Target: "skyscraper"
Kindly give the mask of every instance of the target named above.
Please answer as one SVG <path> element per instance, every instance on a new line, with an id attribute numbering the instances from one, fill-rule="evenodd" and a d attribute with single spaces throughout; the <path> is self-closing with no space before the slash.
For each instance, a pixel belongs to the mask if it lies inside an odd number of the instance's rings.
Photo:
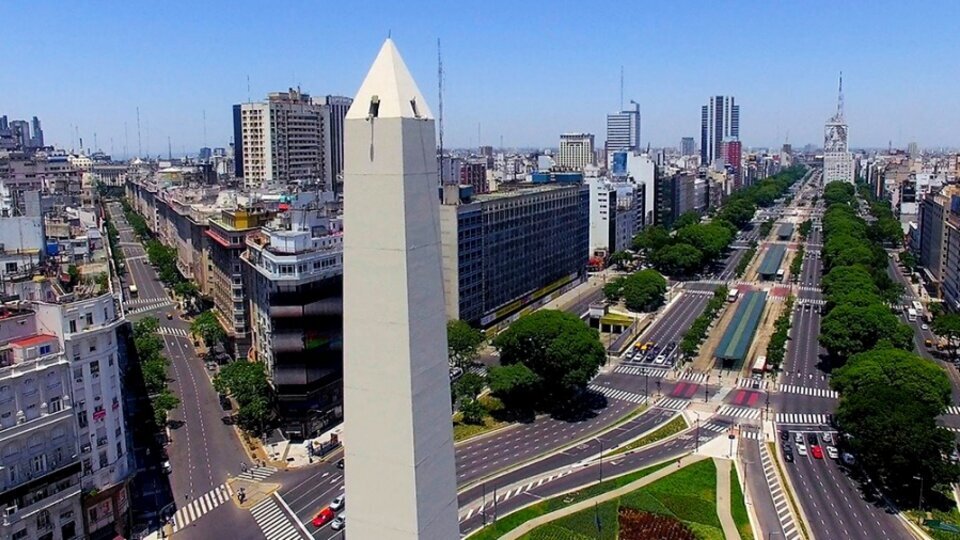
<path id="1" fill-rule="evenodd" d="M 242 111 L 240 103 L 233 106 L 233 132 L 234 164 L 234 176 L 237 178 L 244 178 L 243 130 Z"/>
<path id="2" fill-rule="evenodd" d="M 344 150 L 344 143 L 343 126 L 344 118 L 353 100 L 348 97 L 327 95 L 325 102 L 329 110 L 330 118 L 330 144 L 331 150 L 330 154 L 331 174 L 333 181 L 333 189 L 337 192 L 342 192 L 342 181 Z"/>
<path id="3" fill-rule="evenodd" d="M 23 120 L 16 120 L 8 122 L 11 129 L 16 146 L 22 150 L 28 148 L 30 141 L 30 127 L 29 123 Z"/>
<path id="4" fill-rule="evenodd" d="M 586 133 L 565 133 L 560 136 L 559 153 L 557 161 L 558 166 L 574 170 L 582 170 L 586 165 L 595 163 L 594 148 L 594 135 Z"/>
<path id="5" fill-rule="evenodd" d="M 441 258 L 435 124 L 432 113 L 391 39 L 387 39 L 365 78 L 345 118 L 344 201 L 344 402 L 347 468 L 346 493 L 350 501 L 351 538 L 405 540 L 446 540 L 459 538 L 454 457 Z"/>
<path id="6" fill-rule="evenodd" d="M 33 133 L 31 138 L 31 142 L 30 146 L 35 148 L 39 148 L 44 146 L 44 137 L 40 122 L 38 118 L 35 115 L 32 119 Z"/>
<path id="7" fill-rule="evenodd" d="M 735 105 L 735 98 L 731 96 L 714 96 L 709 99 L 707 105 L 701 107 L 701 165 L 706 166 L 712 165 L 714 160 L 722 158 L 722 144 L 724 140 L 730 138 L 739 140 L 739 105 Z"/>
<path id="8" fill-rule="evenodd" d="M 835 181 L 854 182 L 854 173 L 853 156 L 848 150 L 848 127 L 844 118 L 843 104 L 842 77 L 842 72 L 839 81 L 838 101 L 836 114 L 825 123 L 824 142 L 824 168 L 823 177 L 825 183 Z"/>
<path id="9" fill-rule="evenodd" d="M 680 152 L 682 156 L 690 156 L 695 154 L 696 150 L 696 145 L 694 137 L 682 137 L 680 145 Z"/>
<path id="10" fill-rule="evenodd" d="M 639 105 L 635 103 L 635 109 L 607 115 L 605 151 L 608 155 L 612 152 L 625 151 L 638 151 L 640 146 L 640 120 Z"/>

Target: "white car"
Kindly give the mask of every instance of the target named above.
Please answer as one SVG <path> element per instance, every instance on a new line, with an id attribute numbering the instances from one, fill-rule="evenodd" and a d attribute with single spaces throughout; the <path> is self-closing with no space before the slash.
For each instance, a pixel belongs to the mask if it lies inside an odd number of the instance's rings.
<path id="1" fill-rule="evenodd" d="M 331 528 L 334 530 L 339 530 L 345 528 L 345 511 L 335 518 L 331 523 Z"/>
<path id="2" fill-rule="evenodd" d="M 921 329 L 924 330 L 929 330 L 929 325 L 925 323 L 924 322 L 921 326 Z"/>
<path id="3" fill-rule="evenodd" d="M 169 460 L 165 460 L 162 464 L 162 470 L 165 474 L 169 474 L 172 472 L 172 468 L 171 464 Z"/>
<path id="4" fill-rule="evenodd" d="M 838 460 L 839 454 L 837 450 L 834 446 L 827 446 L 826 448 L 826 452 L 829 458 L 834 460 Z"/>
<path id="5" fill-rule="evenodd" d="M 807 449 L 805 445 L 803 444 L 797 443 L 796 446 L 796 450 L 798 455 L 803 456 L 807 456 Z"/>
<path id="6" fill-rule="evenodd" d="M 330 504 L 330 509 L 336 512 L 340 510 L 344 507 L 345 503 L 345 495 L 340 495 L 333 500 Z"/>
<path id="7" fill-rule="evenodd" d="M 658 355 L 654 361 L 654 363 L 659 365 L 664 363 L 666 359 L 665 355 L 661 354 L 662 355 Z"/>

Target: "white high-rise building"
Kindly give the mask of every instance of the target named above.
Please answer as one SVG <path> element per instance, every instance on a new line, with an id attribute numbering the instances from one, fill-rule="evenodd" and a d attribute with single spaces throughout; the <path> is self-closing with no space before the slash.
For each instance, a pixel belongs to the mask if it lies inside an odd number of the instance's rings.
<path id="1" fill-rule="evenodd" d="M 701 165 L 708 167 L 713 165 L 715 161 L 722 158 L 722 145 L 725 140 L 739 140 L 740 116 L 740 110 L 733 96 L 712 96 L 706 105 L 701 107 Z"/>
<path id="2" fill-rule="evenodd" d="M 320 102 L 314 102 L 309 95 L 293 88 L 286 92 L 270 93 L 266 102 L 246 103 L 240 105 L 240 132 L 242 148 L 242 166 L 244 185 L 249 188 L 257 188 L 266 185 L 283 185 L 294 182 L 317 184 L 326 189 L 333 188 L 330 107 Z"/>
<path id="3" fill-rule="evenodd" d="M 391 39 L 386 40 L 362 84 L 345 118 L 344 217 L 344 403 L 346 450 L 346 493 L 350 502 L 350 534 L 353 538 L 403 540 L 451 540 L 459 537 L 440 236 L 435 124 L 431 111 Z"/>
<path id="4" fill-rule="evenodd" d="M 608 161 L 610 153 L 620 151 L 627 151 L 632 152 L 639 151 L 640 143 L 640 119 L 639 104 L 635 109 L 607 115 L 605 147 Z"/>
<path id="5" fill-rule="evenodd" d="M 561 135 L 560 139 L 558 157 L 556 162 L 559 167 L 575 170 L 582 170 L 586 165 L 595 163 L 594 142 L 595 138 L 593 134 L 583 133 L 566 133 Z"/>
<path id="6" fill-rule="evenodd" d="M 837 113 L 826 122 L 824 136 L 824 169 L 823 176 L 824 182 L 840 181 L 852 183 L 855 181 L 854 157 L 848 148 L 848 126 L 844 119 L 843 106 L 842 79 L 842 73 L 840 79 Z"/>

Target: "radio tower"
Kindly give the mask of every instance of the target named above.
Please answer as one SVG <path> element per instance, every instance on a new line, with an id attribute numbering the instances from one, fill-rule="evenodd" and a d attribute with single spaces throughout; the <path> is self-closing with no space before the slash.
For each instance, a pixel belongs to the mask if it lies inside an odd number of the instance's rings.
<path id="1" fill-rule="evenodd" d="M 444 132 L 443 125 L 443 88 L 444 74 L 442 61 L 441 46 L 439 37 L 437 41 L 438 57 L 438 136 L 439 156 L 438 160 L 439 172 L 439 180 L 441 185 L 444 185 L 444 151 L 443 136 Z"/>
<path id="2" fill-rule="evenodd" d="M 837 111 L 836 118 L 838 122 L 842 122 L 844 118 L 844 98 L 842 86 L 843 79 L 842 78 L 842 72 L 841 70 L 839 79 L 838 98 Z"/>

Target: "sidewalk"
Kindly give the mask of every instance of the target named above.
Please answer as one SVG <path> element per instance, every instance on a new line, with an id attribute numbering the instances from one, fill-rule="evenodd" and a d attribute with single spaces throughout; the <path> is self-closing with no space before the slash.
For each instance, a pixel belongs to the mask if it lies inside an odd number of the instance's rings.
<path id="1" fill-rule="evenodd" d="M 717 513 L 721 523 L 724 534 L 726 540 L 741 540 L 740 534 L 732 517 L 731 508 L 731 488 L 730 479 L 731 461 L 727 459 L 712 458 L 717 470 L 716 499 Z"/>
<path id="2" fill-rule="evenodd" d="M 542 515 L 524 523 L 512 531 L 502 536 L 501 540 L 516 540 L 539 526 L 571 514 L 591 508 L 595 505 L 614 499 L 641 488 L 675 472 L 679 469 L 705 459 L 703 456 L 687 455 L 677 461 L 679 467 L 667 466 L 636 481 L 616 489 L 547 514 Z M 729 481 L 729 471 L 727 475 Z"/>

